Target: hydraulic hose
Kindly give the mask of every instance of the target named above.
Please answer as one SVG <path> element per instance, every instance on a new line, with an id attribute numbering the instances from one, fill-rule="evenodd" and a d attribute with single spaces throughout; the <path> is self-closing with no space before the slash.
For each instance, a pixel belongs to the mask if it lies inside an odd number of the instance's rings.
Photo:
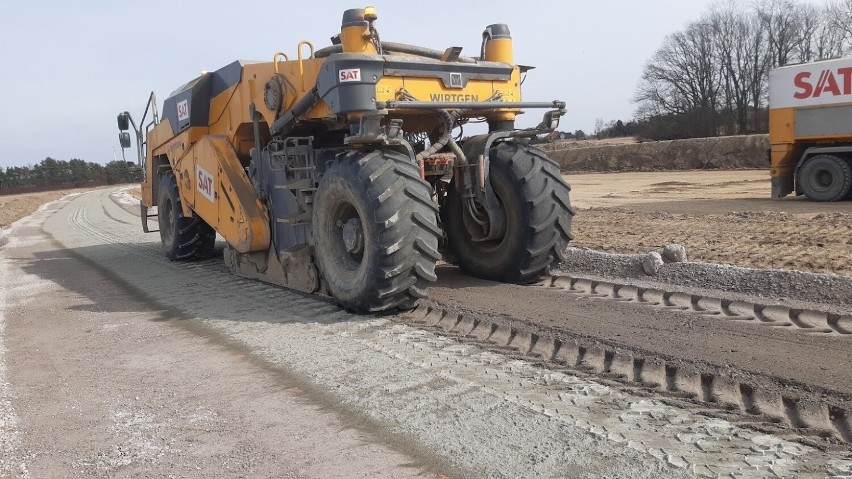
<path id="1" fill-rule="evenodd" d="M 464 112 L 460 110 L 457 110 L 450 113 L 442 109 L 436 109 L 435 112 L 444 120 L 445 126 L 444 132 L 439 139 L 421 152 L 415 156 L 415 161 L 419 163 L 427 157 L 436 153 L 444 147 L 452 138 L 452 131 L 456 121 L 461 117 Z M 463 153 L 460 159 L 464 157 Z"/>
<path id="2" fill-rule="evenodd" d="M 316 104 L 319 99 L 319 94 L 316 86 L 299 99 L 292 107 L 273 123 L 271 130 L 272 135 L 277 135 L 300 117 L 306 113 Z"/>
<path id="3" fill-rule="evenodd" d="M 392 52 L 412 55 L 439 60 L 443 58 L 444 52 L 442 51 L 408 44 L 393 42 L 381 42 L 381 48 L 386 53 Z M 316 51 L 314 55 L 315 58 L 323 58 L 336 53 L 343 53 L 342 45 L 332 45 Z M 469 57 L 460 57 L 455 61 L 461 63 L 477 63 L 476 59 Z"/>

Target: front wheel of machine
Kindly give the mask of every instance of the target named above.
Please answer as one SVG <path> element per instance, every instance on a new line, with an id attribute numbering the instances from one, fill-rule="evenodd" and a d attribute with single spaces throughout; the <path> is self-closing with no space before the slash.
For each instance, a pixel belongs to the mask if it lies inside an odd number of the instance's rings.
<path id="1" fill-rule="evenodd" d="M 198 219 L 199 222 L 198 227 L 199 239 L 196 253 L 196 257 L 200 259 L 209 259 L 216 256 L 215 252 L 216 230 L 203 221 Z"/>
<path id="2" fill-rule="evenodd" d="M 802 193 L 808 198 L 815 201 L 828 202 L 839 201 L 849 196 L 852 189 L 852 168 L 846 160 L 833 155 L 818 155 L 807 160 L 801 170 L 799 176 L 799 180 Z"/>
<path id="3" fill-rule="evenodd" d="M 211 256 L 215 242 L 215 231 L 201 219 L 195 216 L 189 217 L 183 216 L 181 201 L 175 176 L 170 170 L 161 177 L 158 192 L 158 220 L 162 247 L 168 258 L 174 261 L 184 261 L 198 257 L 203 258 Z"/>
<path id="4" fill-rule="evenodd" d="M 485 241 L 474 241 L 474 234 L 483 234 L 467 213 L 460 194 L 453 181 L 449 188 L 442 213 L 442 218 L 446 226 L 449 246 L 463 272 L 469 275 L 490 280 L 515 283 L 528 283 L 536 280 L 564 257 L 566 246 L 572 238 L 571 223 L 574 212 L 569 199 L 570 187 L 562 178 L 558 165 L 551 160 L 539 149 L 516 143 L 506 142 L 494 146 L 490 153 L 490 180 L 495 194 L 505 213 L 506 232 L 501 238 Z"/>
<path id="5" fill-rule="evenodd" d="M 437 251 L 440 230 L 437 224 L 437 210 L 431 199 L 431 186 L 420 178 L 419 168 L 405 155 L 396 152 L 376 150 L 372 151 L 352 151 L 341 156 L 331 165 L 323 176 L 315 194 L 313 213 L 313 234 L 315 255 L 318 268 L 330 293 L 341 306 L 355 311 L 370 312 L 413 308 L 419 299 L 426 296 L 428 284 L 435 281 L 435 265 L 439 255 Z"/>

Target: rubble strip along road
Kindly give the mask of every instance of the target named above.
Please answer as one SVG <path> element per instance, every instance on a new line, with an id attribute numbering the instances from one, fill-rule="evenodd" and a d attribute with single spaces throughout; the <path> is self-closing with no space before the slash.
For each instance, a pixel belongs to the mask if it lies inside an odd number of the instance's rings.
<path id="1" fill-rule="evenodd" d="M 852 475 L 849 448 L 782 426 L 776 431 L 761 430 L 735 413 L 726 415 L 668 391 L 631 385 L 578 361 L 555 361 L 574 337 L 588 359 L 598 356 L 591 343 L 601 345 L 603 363 L 621 364 L 621 356 L 607 353 L 606 348 L 654 359 L 711 367 L 725 363 L 729 374 L 761 378 L 788 378 L 803 395 L 811 387 L 838 394 L 830 386 L 851 387 L 847 337 L 809 335 L 715 320 L 700 315 L 604 299 L 591 300 L 558 288 L 496 284 L 464 277 L 450 267 L 441 268 L 431 303 L 403 316 L 352 316 L 324 300 L 230 275 L 220 259 L 178 265 L 163 258 L 157 235 L 141 234 L 137 218 L 104 192 L 93 192 L 60 201 L 13 226 L 0 253 L 0 281 L 11 286 L 4 294 L 2 347 L 1 412 L 16 420 L 0 422 L 5 461 L 0 464 L 0 475 L 54 475 L 127 476 L 138 474 L 186 477 L 288 477 L 445 475 L 453 477 L 768 477 L 840 477 Z M 467 321 L 490 332 L 485 336 L 452 332 Z M 544 354 L 545 338 L 562 340 Z M 443 327 L 434 317 L 452 318 L 453 327 Z"/>

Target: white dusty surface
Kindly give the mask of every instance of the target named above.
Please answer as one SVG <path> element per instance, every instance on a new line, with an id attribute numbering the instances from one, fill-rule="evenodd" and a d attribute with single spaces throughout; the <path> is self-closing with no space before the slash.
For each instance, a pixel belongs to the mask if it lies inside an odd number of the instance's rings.
<path id="1" fill-rule="evenodd" d="M 12 460 L 13 454 L 18 446 L 18 431 L 17 427 L 18 419 L 12 404 L 13 399 L 10 385 L 7 378 L 7 373 L 4 358 L 7 352 L 4 342 L 5 320 L 4 312 L 8 307 L 7 297 L 10 293 L 8 285 L 4 284 L 0 291 L 0 477 L 11 476 L 18 472 L 16 467 L 23 467 L 23 474 L 25 470 L 25 464 L 17 461 Z M 0 279 L 8 278 L 6 261 L 0 260 Z M 0 236 L 0 242 L 5 239 Z M 0 235 L 3 235 L 1 230 Z"/>
<path id="2" fill-rule="evenodd" d="M 246 352 L 228 347 L 208 337 L 176 326 L 173 315 L 116 282 L 69 251 L 62 250 L 40 228 L 52 209 L 18 222 L 8 233 L 8 243 L 0 249 L 0 282 L 2 286 L 3 344 L 0 421 L 0 477 L 351 477 L 430 477 L 436 474 L 438 461 L 427 461 L 371 434 L 366 428 L 308 398 L 300 382 L 269 365 L 251 359 Z"/>
<path id="3" fill-rule="evenodd" d="M 0 384 L 0 393 L 18 413 L 17 426 L 3 428 L 0 444 L 12 451 L 8 477 L 36 468 L 69 476 L 76 468 L 108 476 L 130 475 L 141 470 L 178 471 L 177 477 L 262 476 L 277 466 L 294 477 L 351 476 L 395 476 L 416 473 L 469 477 L 714 477 L 733 474 L 737 477 L 852 477 L 852 465 L 845 451 L 825 452 L 604 386 L 457 342 L 383 318 L 350 315 L 321 300 L 230 275 L 219 260 L 177 265 L 163 259 L 157 235 L 140 233 L 137 219 L 102 191 L 60 203 L 31 217 L 25 228 L 11 230 L 9 244 L 0 249 L 0 281 L 10 285 L 3 305 L 7 325 L 32 319 L 33 309 L 51 315 L 64 332 L 62 344 L 99 352 L 86 358 L 89 376 L 68 378 L 81 384 L 52 400 L 66 408 L 82 398 L 105 407 L 86 407 L 83 416 L 61 419 L 62 427 L 94 434 L 102 454 L 57 443 L 32 442 L 29 435 L 45 434 L 52 422 L 45 419 L 27 385 L 35 383 L 37 364 L 17 364 Z M 6 360 L 26 351 L 21 337 L 34 338 L 43 333 L 19 325 L 5 328 Z M 327 461 L 339 468 L 306 467 L 298 458 L 310 450 L 318 464 Z M 93 391 L 85 385 L 117 378 L 123 386 Z M 283 421 L 254 411 L 281 413 L 282 403 L 295 408 Z M 61 258 L 73 269 L 64 274 L 43 262 Z M 36 227 L 44 221 L 44 230 L 67 250 L 59 250 Z M 292 437 L 288 420 L 301 422 L 300 437 Z M 354 456 L 371 458 L 360 462 L 345 458 L 349 447 L 358 449 Z M 262 440 L 271 434 L 292 439 L 273 444 Z M 234 462 L 243 465 L 236 474 L 226 467 Z M 142 372 L 139 381 L 131 381 L 133 369 Z M 79 331 L 98 327 L 95 336 Z M 233 434 L 243 441 L 224 440 Z M 330 433 L 336 423 L 342 432 Z"/>

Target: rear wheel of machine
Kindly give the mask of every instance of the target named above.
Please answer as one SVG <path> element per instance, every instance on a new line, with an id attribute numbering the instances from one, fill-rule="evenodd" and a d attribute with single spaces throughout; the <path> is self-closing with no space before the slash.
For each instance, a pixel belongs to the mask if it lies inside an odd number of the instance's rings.
<path id="1" fill-rule="evenodd" d="M 158 193 L 158 221 L 162 246 L 168 258 L 175 261 L 182 261 L 197 258 L 207 259 L 213 256 L 216 235 L 215 230 L 198 217 L 184 217 L 177 184 L 174 173 L 169 171 L 160 178 Z"/>
<path id="2" fill-rule="evenodd" d="M 852 189 L 852 168 L 848 162 L 841 158 L 833 155 L 818 155 L 806 161 L 800 173 L 799 179 L 801 186 L 801 191 L 811 200 L 828 202 L 841 200 L 847 197 Z"/>
<path id="3" fill-rule="evenodd" d="M 819 155 L 807 160 L 800 173 L 799 178 L 802 192 L 811 200 L 826 202 L 844 200 L 852 195 L 852 169 L 849 162 L 839 157 L 832 155 Z"/>
<path id="4" fill-rule="evenodd" d="M 572 238 L 571 221 L 574 213 L 569 200 L 570 187 L 561 177 L 559 167 L 539 149 L 514 143 L 500 143 L 490 151 L 490 180 L 495 194 L 505 213 L 506 232 L 500 239 L 477 242 L 472 239 L 473 233 L 482 235 L 465 210 L 461 195 L 452 181 L 441 213 L 447 232 L 449 246 L 463 272 L 472 276 L 495 281 L 519 283 L 533 282 L 564 257 L 566 246 Z"/>
<path id="5" fill-rule="evenodd" d="M 313 214 L 313 235 L 317 265 L 330 293 L 340 305 L 351 310 L 376 312 L 395 308 L 408 309 L 415 307 L 419 299 L 426 297 L 428 284 L 435 281 L 435 264 L 439 256 L 437 249 L 441 232 L 437 224 L 437 210 L 431 199 L 431 188 L 420 176 L 419 168 L 405 155 L 391 151 L 352 151 L 340 157 L 324 174 L 315 195 Z"/>

